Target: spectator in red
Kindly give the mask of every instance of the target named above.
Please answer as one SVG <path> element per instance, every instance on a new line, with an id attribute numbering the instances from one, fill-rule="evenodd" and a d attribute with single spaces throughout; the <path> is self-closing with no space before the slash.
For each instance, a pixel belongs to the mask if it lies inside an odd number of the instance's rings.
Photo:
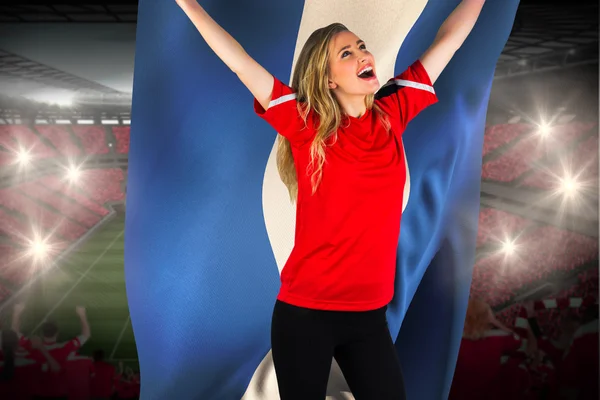
<path id="1" fill-rule="evenodd" d="M 117 395 L 116 398 L 120 400 L 129 400 L 136 399 L 137 397 L 136 383 L 134 379 L 134 375 L 132 370 L 129 366 L 125 369 L 125 373 L 123 375 L 123 365 L 121 361 L 119 364 L 119 372 L 117 376 L 116 383 L 116 391 Z"/>
<path id="2" fill-rule="evenodd" d="M 580 324 L 580 317 L 569 309 L 559 325 L 559 337 L 555 340 L 550 340 L 549 338 L 545 337 L 540 338 L 539 343 L 539 347 L 550 359 L 556 368 L 559 369 L 562 362 L 564 354 L 566 350 L 570 345 L 573 339 L 573 337 Z"/>
<path id="3" fill-rule="evenodd" d="M 600 349 L 599 350 L 598 311 L 598 303 L 587 308 L 584 312 L 581 320 L 581 324 L 575 333 L 571 344 L 566 353 L 559 372 L 559 377 L 562 388 L 561 392 L 564 398 L 570 400 L 597 400 L 600 398 L 599 393 L 599 361 L 598 356 Z"/>
<path id="4" fill-rule="evenodd" d="M 89 324 L 87 320 L 85 308 L 81 306 L 77 306 L 75 310 L 80 319 L 82 330 L 80 335 L 66 342 L 57 342 L 59 330 L 55 323 L 51 322 L 45 322 L 42 326 L 43 346 L 58 363 L 61 367 L 60 372 L 55 372 L 44 366 L 39 376 L 38 383 L 35 393 L 35 400 L 68 400 L 68 389 L 66 369 L 66 364 L 69 354 L 77 350 L 90 338 L 91 334 Z M 13 330 L 20 333 L 20 315 L 24 309 L 24 305 L 20 304 L 15 306 L 15 312 L 13 316 Z M 29 342 L 26 338 L 22 337 L 22 342 L 26 348 L 31 346 Z"/>
<path id="5" fill-rule="evenodd" d="M 483 301 L 471 299 L 468 304 L 462 339 L 449 398 L 451 400 L 479 400 L 497 398 L 508 398 L 515 399 L 527 390 L 529 385 L 528 375 L 520 360 L 501 363 L 502 358 L 514 353 L 525 346 L 522 338 L 495 318 L 490 306 Z M 527 319 L 518 318 L 515 325 L 528 326 Z M 535 339 L 528 329 L 528 343 L 535 343 Z M 531 350 L 536 346 L 530 344 L 526 347 Z M 503 381 L 510 379 L 509 384 Z"/>
<path id="6" fill-rule="evenodd" d="M 139 398 L 140 394 L 140 386 L 141 388 L 140 375 L 138 371 L 137 373 L 133 374 L 132 379 L 134 386 L 136 397 Z"/>
<path id="7" fill-rule="evenodd" d="M 36 349 L 41 358 L 35 358 L 19 346 L 19 336 L 15 331 L 6 329 L 0 332 L 1 351 L 0 352 L 0 399 L 23 400 L 31 400 L 39 372 L 43 365 L 47 365 L 48 368 L 55 372 L 60 370 L 60 366 L 56 361 L 42 345 L 41 339 L 34 337 L 30 340 L 31 350 Z"/>
<path id="8" fill-rule="evenodd" d="M 110 399 L 114 392 L 114 382 L 117 374 L 114 366 L 104 361 L 104 354 L 103 350 L 96 350 L 93 355 L 94 361 L 94 367 L 95 373 L 91 381 L 91 397 L 95 400 L 106 400 Z"/>
<path id="9" fill-rule="evenodd" d="M 91 379 L 95 372 L 92 358 L 80 355 L 76 352 L 72 352 L 67 358 L 66 367 L 68 394 L 68 400 L 89 400 L 91 396 Z"/>

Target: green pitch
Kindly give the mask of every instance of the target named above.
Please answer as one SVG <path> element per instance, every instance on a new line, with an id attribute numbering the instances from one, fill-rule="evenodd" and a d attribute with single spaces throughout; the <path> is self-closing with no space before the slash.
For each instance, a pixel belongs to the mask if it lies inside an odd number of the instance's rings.
<path id="1" fill-rule="evenodd" d="M 37 331 L 44 319 L 56 322 L 60 330 L 59 341 L 67 340 L 79 334 L 81 330 L 79 319 L 75 312 L 77 304 L 86 307 L 92 337 L 81 349 L 80 354 L 91 356 L 94 350 L 103 349 L 107 360 L 116 364 L 120 361 L 136 370 L 138 369 L 137 354 L 128 308 L 124 276 L 124 215 L 118 215 L 105 225 L 77 249 L 39 278 L 16 299 L 27 304 L 22 316 L 21 329 L 27 335 Z M 10 317 L 11 304 L 2 314 L 5 324 Z"/>

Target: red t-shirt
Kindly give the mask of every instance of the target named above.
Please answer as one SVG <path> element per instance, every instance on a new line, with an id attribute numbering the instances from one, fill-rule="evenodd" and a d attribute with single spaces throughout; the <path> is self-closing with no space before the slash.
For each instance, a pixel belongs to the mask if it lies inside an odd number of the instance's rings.
<path id="1" fill-rule="evenodd" d="M 122 375 L 118 375 L 117 379 L 115 379 L 115 385 L 117 394 L 117 398 L 122 399 L 130 399 L 134 398 L 139 395 L 139 382 L 134 379 L 130 380 L 126 380 Z"/>
<path id="2" fill-rule="evenodd" d="M 577 399 L 586 400 L 599 399 L 598 381 L 598 377 L 600 373 L 599 368 L 598 356 L 599 352 L 599 343 L 598 320 L 594 320 L 581 326 L 575 334 L 571 345 L 567 351 L 561 367 L 560 376 L 561 383 L 565 386 L 576 388 L 580 390 L 580 397 Z"/>
<path id="3" fill-rule="evenodd" d="M 113 393 L 113 385 L 115 374 L 115 367 L 108 363 L 101 361 L 94 363 L 94 367 L 95 371 L 94 375 L 91 381 L 91 391 L 92 397 L 96 398 L 110 397 Z"/>
<path id="4" fill-rule="evenodd" d="M 512 367 L 503 368 L 501 361 L 502 356 L 515 352 L 522 344 L 521 338 L 514 334 L 499 330 L 490 330 L 479 340 L 462 339 L 449 398 L 453 400 L 475 400 L 493 398 L 499 391 L 499 376 L 507 377 L 509 371 Z M 515 386 L 514 378 L 510 385 Z"/>
<path id="5" fill-rule="evenodd" d="M 39 378 L 39 384 L 35 394 L 39 396 L 56 397 L 66 396 L 68 392 L 66 365 L 69 355 L 77 350 L 87 341 L 87 337 L 81 335 L 69 341 L 61 343 L 44 343 L 45 348 L 61 367 L 61 371 L 57 373 L 50 370 L 47 364 L 42 365 L 42 369 Z M 40 353 L 34 350 L 33 350 L 34 353 Z"/>
<path id="6" fill-rule="evenodd" d="M 69 400 L 86 400 L 91 398 L 91 378 L 94 373 L 94 364 L 91 358 L 82 356 L 72 352 L 67 359 L 66 365 L 66 369 L 68 392 L 68 396 Z"/>
<path id="7" fill-rule="evenodd" d="M 35 389 L 41 365 L 40 360 L 34 359 L 29 357 L 27 358 L 15 357 L 15 364 L 14 375 L 11 380 L 7 381 L 0 380 L 0 399 L 23 400 L 30 399 Z M 0 376 L 4 370 L 4 356 L 2 352 L 0 352 Z"/>
<path id="8" fill-rule="evenodd" d="M 310 160 L 309 149 L 318 127 L 318 117 L 313 113 L 308 113 L 306 126 L 297 109 L 297 102 L 293 90 L 275 78 L 270 104 L 266 112 L 254 98 L 254 111 L 291 143 L 298 179 L 298 195 L 296 213 L 295 245 L 281 274 L 281 286 L 278 299 L 297 306 L 322 310 L 361 311 L 376 309 L 388 304 L 393 298 L 397 248 L 406 176 L 406 163 L 401 136 L 409 121 L 425 108 L 438 101 L 430 79 L 419 60 L 403 73 L 383 86 L 376 96 L 376 104 L 386 113 L 392 132 L 387 132 L 374 109 L 368 111 L 359 118 L 348 116 L 344 118 L 335 138 L 327 141 L 326 158 L 321 183 L 313 196 L 310 176 L 306 173 Z"/>

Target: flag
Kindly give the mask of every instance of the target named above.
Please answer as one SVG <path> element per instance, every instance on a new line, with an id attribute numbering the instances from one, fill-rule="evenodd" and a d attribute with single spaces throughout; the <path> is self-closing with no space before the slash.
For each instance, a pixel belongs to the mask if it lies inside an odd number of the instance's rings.
<path id="1" fill-rule="evenodd" d="M 254 400 L 279 399 L 270 354 L 270 321 L 279 286 L 279 274 L 293 246 L 294 209 L 276 171 L 274 147 L 277 133 L 253 113 L 251 94 L 228 68 L 218 59 L 174 1 L 139 1 L 134 80 L 125 241 L 125 271 L 127 294 L 142 376 L 141 399 L 151 399 Z M 396 294 L 388 310 L 389 327 L 402 362 L 409 399 L 445 399 L 449 390 L 461 336 L 474 259 L 484 123 L 495 65 L 512 27 L 518 0 L 488 0 L 474 30 L 435 85 L 439 101 L 411 122 L 403 137 L 410 177 L 398 249 Z M 288 83 L 300 48 L 313 30 L 333 22 L 342 22 L 366 42 L 377 61 L 378 74 L 382 82 L 405 69 L 427 49 L 443 21 L 458 4 L 458 0 L 428 0 L 336 1 L 329 0 L 281 1 L 201 0 L 202 7 L 258 61 L 278 79 Z M 328 394 L 335 398 L 348 389 L 338 368 L 333 364 Z"/>

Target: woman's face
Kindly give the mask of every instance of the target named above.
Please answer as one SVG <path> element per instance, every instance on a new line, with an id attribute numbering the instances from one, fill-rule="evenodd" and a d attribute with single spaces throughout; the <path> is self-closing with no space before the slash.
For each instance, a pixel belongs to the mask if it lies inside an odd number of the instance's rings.
<path id="1" fill-rule="evenodd" d="M 357 37 L 354 33 L 346 31 L 336 34 L 330 42 L 329 47 L 330 54 L 329 61 L 329 88 L 341 94 L 348 95 L 358 95 L 363 96 L 373 94 L 379 89 L 379 82 L 376 75 L 375 62 L 373 55 L 367 50 L 364 42 Z"/>

